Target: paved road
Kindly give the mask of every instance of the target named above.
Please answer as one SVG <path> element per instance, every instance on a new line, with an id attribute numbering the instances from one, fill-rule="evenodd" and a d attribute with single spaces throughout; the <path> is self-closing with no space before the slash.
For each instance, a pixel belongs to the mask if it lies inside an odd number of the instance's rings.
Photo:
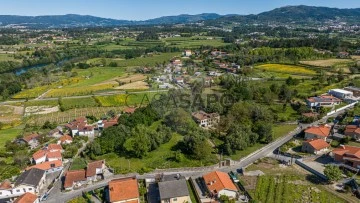
<path id="1" fill-rule="evenodd" d="M 94 96 L 109 96 L 113 95 L 126 94 L 126 92 L 124 91 L 110 91 L 112 92 L 107 92 L 95 93 L 90 95 L 78 96 L 67 96 L 61 97 L 64 99 L 88 98 Z M 54 100 L 58 100 L 58 97 L 48 98 L 44 98 L 43 99 L 44 95 L 40 95 L 40 96 L 34 99 L 27 100 L 29 101 L 45 101 Z M 166 92 L 169 90 L 153 90 L 149 91 L 144 91 L 134 92 L 130 92 L 127 94 L 134 94 L 151 93 L 162 92 Z M 20 99 L 18 100 L 12 100 L 1 102 L 0 103 L 1 105 L 6 104 L 16 103 L 21 102 L 25 102 L 26 100 L 24 99 Z"/>
<path id="2" fill-rule="evenodd" d="M 326 121 L 329 116 L 325 116 L 325 117 L 313 123 L 309 124 L 302 124 L 293 131 L 287 135 L 278 139 L 243 158 L 233 166 L 223 167 L 215 169 L 225 172 L 236 171 L 237 169 L 245 167 L 251 164 L 257 160 L 265 157 L 270 154 L 272 154 L 274 150 L 292 139 L 295 135 L 299 134 L 302 130 L 309 126 L 318 124 Z M 135 176 L 140 179 L 149 178 L 154 178 L 159 172 L 150 173 L 143 175 L 136 174 L 116 175 L 108 178 L 104 180 L 98 182 L 85 188 L 82 188 L 74 191 L 63 193 L 60 190 L 60 181 L 56 183 L 56 187 L 52 190 L 48 198 L 45 202 L 52 203 L 65 202 L 70 200 L 78 196 L 82 195 L 82 192 L 87 192 L 99 188 L 107 186 L 109 181 L 113 179 L 124 177 Z M 201 175 L 207 172 L 215 170 L 213 167 L 204 167 L 203 170 L 191 170 L 191 168 L 185 170 L 180 172 L 177 170 L 172 171 L 172 170 L 165 171 L 164 174 L 172 174 L 179 173 L 185 177 L 196 176 Z M 335 113 L 331 115 L 333 117 L 339 114 L 344 112 L 344 110 Z"/>

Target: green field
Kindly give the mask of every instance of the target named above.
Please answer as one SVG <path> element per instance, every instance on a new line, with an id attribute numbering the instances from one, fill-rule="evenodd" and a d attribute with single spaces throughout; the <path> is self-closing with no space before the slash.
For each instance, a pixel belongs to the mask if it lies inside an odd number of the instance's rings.
<path id="1" fill-rule="evenodd" d="M 85 159 L 81 158 L 77 158 L 73 160 L 69 170 L 76 170 L 85 169 L 87 167 L 87 163 Z"/>
<path id="2" fill-rule="evenodd" d="M 7 141 L 11 141 L 15 139 L 16 137 L 22 133 L 22 129 L 17 127 L 16 128 L 12 128 L 8 129 L 0 130 L 0 149 L 4 149 Z"/>
<path id="3" fill-rule="evenodd" d="M 198 48 L 201 46 L 211 46 L 215 47 L 224 46 L 228 44 L 226 42 L 225 44 L 221 38 L 217 38 L 209 37 L 213 39 L 207 39 L 207 37 L 175 37 L 173 38 L 167 38 L 162 41 L 166 41 L 166 45 L 170 46 L 170 47 L 187 48 L 193 49 Z"/>
<path id="4" fill-rule="evenodd" d="M 32 100 L 25 102 L 25 106 L 57 106 L 58 104 L 58 99 L 54 99 L 56 100 Z"/>
<path id="5" fill-rule="evenodd" d="M 61 107 L 65 110 L 76 108 L 97 107 L 95 106 L 99 106 L 93 97 L 87 97 L 85 98 L 66 98 L 62 99 L 62 103 Z"/>
<path id="6" fill-rule="evenodd" d="M 141 57 L 137 58 L 130 59 L 117 61 L 115 60 L 113 61 L 117 62 L 118 66 L 123 67 L 142 66 L 155 66 L 157 62 L 158 63 L 160 64 L 164 62 L 169 63 L 170 59 L 174 58 L 173 57 L 179 56 L 182 54 L 179 52 L 175 52 L 171 53 L 166 53 L 156 54 L 152 56 Z"/>
<path id="7" fill-rule="evenodd" d="M 104 107 L 119 106 L 144 106 L 146 105 L 154 99 L 157 99 L 162 93 L 151 92 L 149 93 L 132 93 L 116 95 L 106 96 L 96 96 L 95 99 L 100 105 Z"/>
<path id="8" fill-rule="evenodd" d="M 136 172 L 141 171 L 145 169 L 156 169 L 186 167 L 195 167 L 202 166 L 206 164 L 196 160 L 192 160 L 185 157 L 179 162 L 173 160 L 174 155 L 174 151 L 171 149 L 183 138 L 181 135 L 174 133 L 172 139 L 167 143 L 163 144 L 157 149 L 151 152 L 143 159 L 133 158 L 128 159 L 128 158 L 112 153 L 96 157 L 98 160 L 105 159 L 107 164 L 112 168 L 115 169 L 116 173 L 123 173 Z"/>
<path id="9" fill-rule="evenodd" d="M 17 59 L 16 59 L 12 56 L 8 55 L 10 54 L 5 54 L 1 53 L 0 56 L 0 61 L 21 61 Z"/>

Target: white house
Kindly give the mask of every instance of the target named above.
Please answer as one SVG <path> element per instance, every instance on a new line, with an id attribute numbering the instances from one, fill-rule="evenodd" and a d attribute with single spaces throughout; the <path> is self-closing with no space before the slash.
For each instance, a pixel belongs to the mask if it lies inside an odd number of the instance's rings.
<path id="1" fill-rule="evenodd" d="M 40 169 L 34 168 L 31 169 L 24 172 L 16 179 L 15 186 L 12 191 L 13 195 L 17 195 L 18 196 L 25 194 L 27 192 L 37 194 L 39 194 L 40 190 L 43 186 L 45 182 L 45 171 Z"/>
<path id="2" fill-rule="evenodd" d="M 302 151 L 305 152 L 318 155 L 321 154 L 323 154 L 329 151 L 329 149 L 330 145 L 325 141 L 322 139 L 314 139 L 312 140 L 307 140 L 302 143 Z"/>
<path id="3" fill-rule="evenodd" d="M 320 126 L 313 126 L 309 127 L 304 131 L 305 133 L 305 138 L 306 140 L 317 139 L 323 139 L 325 142 L 331 131 L 331 126 L 327 125 L 322 125 Z"/>
<path id="4" fill-rule="evenodd" d="M 341 100 L 331 95 L 322 95 L 320 96 L 307 98 L 306 102 L 309 108 L 310 107 L 322 107 L 320 106 L 330 107 L 335 105 L 339 105 L 341 102 Z"/>
<path id="5" fill-rule="evenodd" d="M 86 177 L 88 181 L 95 181 L 99 178 L 97 178 L 98 175 L 102 175 L 105 168 L 106 168 L 105 164 L 105 160 L 99 160 L 97 161 L 91 162 L 87 164 L 86 173 Z"/>

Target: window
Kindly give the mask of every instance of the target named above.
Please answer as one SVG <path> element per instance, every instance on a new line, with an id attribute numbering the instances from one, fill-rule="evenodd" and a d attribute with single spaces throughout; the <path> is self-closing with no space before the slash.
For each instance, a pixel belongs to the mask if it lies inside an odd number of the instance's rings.
<path id="1" fill-rule="evenodd" d="M 32 191 L 32 188 L 27 189 L 30 191 Z"/>
<path id="2" fill-rule="evenodd" d="M 20 189 L 17 189 L 16 192 L 20 192 Z"/>
<path id="3" fill-rule="evenodd" d="M 173 201 L 177 201 L 177 198 L 173 198 Z"/>

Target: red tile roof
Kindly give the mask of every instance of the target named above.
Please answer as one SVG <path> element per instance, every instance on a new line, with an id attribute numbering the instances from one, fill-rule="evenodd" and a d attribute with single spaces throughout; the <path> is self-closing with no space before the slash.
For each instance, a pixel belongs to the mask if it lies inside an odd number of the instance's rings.
<path id="1" fill-rule="evenodd" d="M 347 155 L 348 156 L 354 156 L 358 158 L 360 158 L 360 147 L 351 146 L 347 145 L 343 145 L 345 146 L 341 146 L 337 148 L 332 151 L 333 153 L 341 156 Z"/>
<path id="2" fill-rule="evenodd" d="M 315 150 L 320 150 L 330 146 L 327 142 L 322 139 L 312 139 L 314 140 L 310 140 L 304 141 L 310 144 Z"/>
<path id="3" fill-rule="evenodd" d="M 45 156 L 46 156 L 47 151 L 45 150 L 40 150 L 36 152 L 32 155 L 32 158 L 35 160 L 37 160 Z"/>
<path id="4" fill-rule="evenodd" d="M 48 151 L 62 151 L 63 149 L 61 145 L 55 144 L 49 144 L 47 148 Z"/>
<path id="5" fill-rule="evenodd" d="M 55 151 L 53 152 L 47 152 L 46 156 L 48 159 L 53 158 L 61 159 L 62 157 L 61 152 L 59 151 Z"/>
<path id="6" fill-rule="evenodd" d="M 37 139 L 40 135 L 36 133 L 32 134 L 31 134 L 23 137 L 22 139 L 27 142 L 28 142 L 34 139 Z"/>
<path id="7" fill-rule="evenodd" d="M 138 183 L 136 178 L 122 178 L 124 179 L 119 179 L 110 181 L 109 184 L 109 192 L 110 202 L 114 202 L 132 199 L 139 198 L 139 192 Z"/>
<path id="8" fill-rule="evenodd" d="M 105 164 L 105 161 L 103 160 L 99 160 L 97 161 L 91 162 L 87 164 L 86 173 L 86 177 L 91 177 L 96 175 L 96 169 L 98 168 L 102 168 L 103 164 Z"/>
<path id="9" fill-rule="evenodd" d="M 85 171 L 85 170 L 81 169 L 83 170 L 75 170 L 66 172 L 65 176 L 64 187 L 65 188 L 67 188 L 72 187 L 74 182 L 84 181 L 86 180 Z"/>
<path id="10" fill-rule="evenodd" d="M 127 107 L 124 109 L 124 113 L 126 113 L 131 114 L 135 112 L 136 108 L 131 107 Z"/>
<path id="11" fill-rule="evenodd" d="M 332 127 L 325 125 L 321 125 L 323 126 L 312 126 L 306 129 L 305 132 L 306 133 L 308 133 L 316 135 L 325 137 L 329 136 L 331 128 Z"/>
<path id="12" fill-rule="evenodd" d="M 31 203 L 35 202 L 38 198 L 35 194 L 27 192 L 28 193 L 26 193 L 22 195 L 13 202 L 15 203 Z"/>
<path id="13" fill-rule="evenodd" d="M 67 135 L 63 135 L 60 139 L 61 143 L 63 143 L 67 141 L 72 141 L 73 140 L 71 136 Z"/>
<path id="14" fill-rule="evenodd" d="M 29 170 L 33 168 L 37 168 L 43 170 L 48 170 L 52 168 L 54 168 L 61 167 L 62 165 L 62 161 L 58 160 L 53 161 L 45 162 L 43 163 L 27 167 L 26 170 Z"/>
<path id="15" fill-rule="evenodd" d="M 223 172 L 218 171 L 214 171 L 204 175 L 203 177 L 206 185 L 211 192 L 215 194 L 224 189 L 235 191 L 237 191 L 237 189 L 233 182 L 231 180 L 228 174 Z"/>

